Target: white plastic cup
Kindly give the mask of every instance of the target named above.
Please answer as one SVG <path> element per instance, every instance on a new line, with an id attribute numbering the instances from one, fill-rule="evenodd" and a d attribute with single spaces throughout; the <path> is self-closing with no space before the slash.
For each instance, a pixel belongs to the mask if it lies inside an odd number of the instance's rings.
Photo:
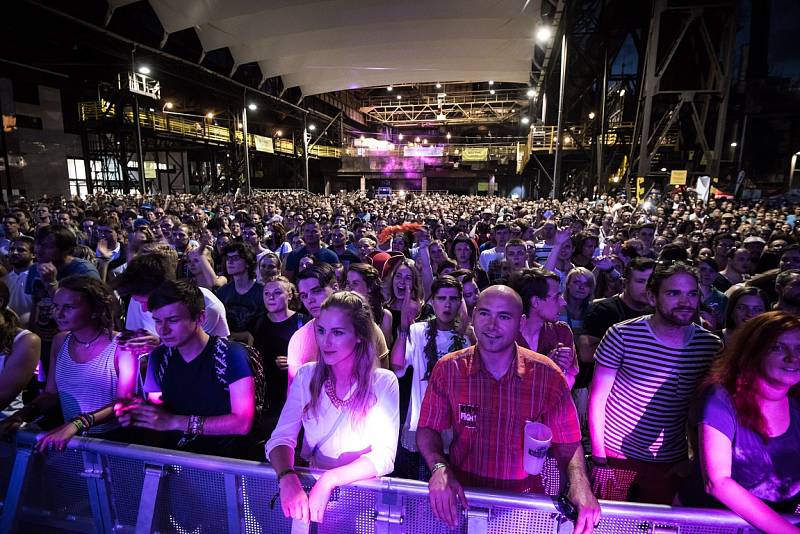
<path id="1" fill-rule="evenodd" d="M 542 423 L 529 421 L 525 424 L 524 433 L 524 455 L 523 462 L 525 471 L 532 475 L 538 475 L 542 473 L 543 466 L 552 438 L 552 432 L 550 428 Z"/>

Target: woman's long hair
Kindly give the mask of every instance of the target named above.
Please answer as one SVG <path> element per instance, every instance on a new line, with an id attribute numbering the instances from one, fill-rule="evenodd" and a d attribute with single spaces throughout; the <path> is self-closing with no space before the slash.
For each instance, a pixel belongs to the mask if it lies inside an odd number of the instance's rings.
<path id="1" fill-rule="evenodd" d="M 570 281 L 575 277 L 579 276 L 583 276 L 587 279 L 590 286 L 590 291 L 588 296 L 581 304 L 581 313 L 580 318 L 585 317 L 593 300 L 594 296 L 596 282 L 593 273 L 584 267 L 574 267 L 568 274 L 566 280 L 564 294 L 564 298 L 568 301 L 570 295 L 569 288 Z"/>
<path id="2" fill-rule="evenodd" d="M 278 249 L 286 240 L 287 234 L 286 230 L 283 224 L 278 221 L 271 223 L 271 234 L 268 240 L 267 247 L 268 248 L 273 251 Z"/>
<path id="3" fill-rule="evenodd" d="M 715 361 L 708 376 L 701 385 L 700 392 L 713 385 L 720 385 L 728 392 L 734 405 L 737 416 L 742 425 L 755 431 L 766 441 L 768 438 L 766 422 L 756 401 L 756 379 L 763 374 L 763 361 L 781 335 L 791 330 L 800 329 L 800 316 L 780 311 L 771 311 L 759 315 L 737 328 L 729 343 Z M 794 392 L 799 389 L 795 385 Z"/>
<path id="4" fill-rule="evenodd" d="M 322 305 L 320 314 L 332 308 L 336 308 L 346 313 L 350 318 L 357 337 L 361 342 L 356 346 L 352 377 L 357 385 L 349 401 L 351 416 L 356 423 L 363 421 L 367 413 L 377 400 L 372 390 L 374 375 L 378 360 L 378 342 L 370 305 L 359 294 L 349 291 L 340 291 L 329 296 Z M 319 401 L 324 394 L 325 381 L 334 379 L 330 366 L 326 364 L 323 358 L 319 356 L 310 383 L 310 401 L 304 408 L 304 415 L 318 416 Z"/>
<path id="5" fill-rule="evenodd" d="M 419 301 L 423 300 L 423 295 L 422 278 L 420 273 L 413 260 L 404 258 L 396 263 L 384 281 L 384 289 L 387 304 L 391 306 L 395 303 L 397 299 L 394 292 L 394 285 L 393 281 L 396 274 L 399 269 L 404 266 L 410 269 L 412 276 L 412 284 L 411 297 Z"/>
<path id="6" fill-rule="evenodd" d="M 85 276 L 76 275 L 67 277 L 59 282 L 59 289 L 67 289 L 81 294 L 84 299 L 89 305 L 91 309 L 92 321 L 102 329 L 106 329 L 109 339 L 111 339 L 114 327 L 114 297 L 110 288 L 103 282 L 96 278 Z"/>
<path id="7" fill-rule="evenodd" d="M 729 298 L 725 313 L 725 328 L 730 335 L 737 327 L 734 323 L 734 315 L 736 307 L 741 299 L 746 296 L 757 296 L 762 300 L 765 310 L 770 310 L 770 304 L 769 299 L 764 291 L 758 288 L 742 286 L 734 289 Z"/>
<path id="8" fill-rule="evenodd" d="M 380 325 L 383 319 L 383 291 L 379 274 L 376 268 L 370 265 L 362 263 L 355 263 L 350 265 L 348 270 L 356 273 L 362 277 L 367 287 L 367 299 L 371 309 L 375 322 Z"/>

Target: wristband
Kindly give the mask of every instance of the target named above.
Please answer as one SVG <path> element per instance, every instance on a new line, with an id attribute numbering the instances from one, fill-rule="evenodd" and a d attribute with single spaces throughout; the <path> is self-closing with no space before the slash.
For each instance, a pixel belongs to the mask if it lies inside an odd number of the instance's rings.
<path id="1" fill-rule="evenodd" d="M 292 468 L 288 468 L 279 473 L 278 476 L 278 481 L 282 480 L 285 476 L 292 474 L 296 475 L 296 471 Z"/>
<path id="2" fill-rule="evenodd" d="M 437 462 L 436 464 L 435 462 L 431 469 L 431 475 L 440 470 L 448 467 L 448 464 L 447 464 L 443 462 Z"/>

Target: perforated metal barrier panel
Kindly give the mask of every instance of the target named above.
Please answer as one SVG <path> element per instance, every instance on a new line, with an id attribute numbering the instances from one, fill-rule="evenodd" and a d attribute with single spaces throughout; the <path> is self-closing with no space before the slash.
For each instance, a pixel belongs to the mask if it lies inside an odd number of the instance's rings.
<path id="1" fill-rule="evenodd" d="M 276 474 L 268 465 L 82 438 L 73 439 L 64 453 L 32 454 L 33 434 L 20 433 L 16 445 L 0 444 L 0 495 L 3 499 L 0 533 L 57 533 L 61 532 L 219 534 L 223 533 L 296 534 L 310 530 L 285 518 L 280 507 Z M 310 532 L 321 534 L 412 534 L 535 533 L 570 534 L 573 526 L 548 497 L 468 491 L 469 510 L 461 510 L 459 525 L 452 530 L 435 518 L 430 507 L 425 483 L 386 478 L 335 489 L 321 525 L 312 525 Z M 747 524 L 730 512 L 602 501 L 603 517 L 596 532 L 603 534 L 681 533 L 686 534 L 738 534 L 750 531 Z M 543 485 L 550 490 L 558 487 L 555 463 L 547 464 Z M 314 483 L 313 472 L 302 472 L 302 479 L 309 488 Z"/>

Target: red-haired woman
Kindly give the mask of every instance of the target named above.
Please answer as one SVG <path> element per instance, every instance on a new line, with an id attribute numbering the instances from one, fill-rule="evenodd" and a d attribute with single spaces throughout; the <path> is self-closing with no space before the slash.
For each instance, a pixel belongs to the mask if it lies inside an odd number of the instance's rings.
<path id="1" fill-rule="evenodd" d="M 694 506 L 724 505 L 739 515 L 756 528 L 769 533 L 799 533 L 799 529 L 783 519 L 778 512 L 792 513 L 800 500 L 800 402 L 796 396 L 800 375 L 800 316 L 777 311 L 761 314 L 740 326 L 716 362 L 704 384 L 698 419 L 699 463 L 707 495 L 691 490 L 698 488 L 699 484 L 692 485 L 680 496 L 683 504 Z"/>

